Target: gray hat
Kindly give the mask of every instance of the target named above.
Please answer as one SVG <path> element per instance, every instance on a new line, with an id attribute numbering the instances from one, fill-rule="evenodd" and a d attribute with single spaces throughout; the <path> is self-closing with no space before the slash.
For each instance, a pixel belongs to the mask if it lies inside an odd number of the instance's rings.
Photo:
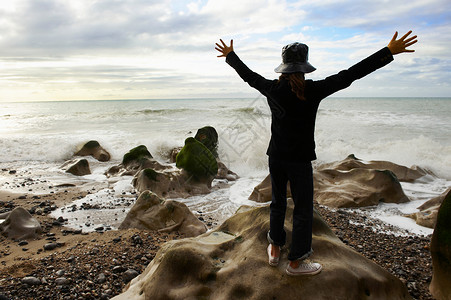
<path id="1" fill-rule="evenodd" d="M 308 73 L 312 72 L 316 70 L 308 61 L 308 46 L 301 43 L 296 42 L 291 44 L 287 45 L 282 48 L 282 62 L 274 71 L 278 73 L 294 73 L 299 72 L 304 73 Z"/>

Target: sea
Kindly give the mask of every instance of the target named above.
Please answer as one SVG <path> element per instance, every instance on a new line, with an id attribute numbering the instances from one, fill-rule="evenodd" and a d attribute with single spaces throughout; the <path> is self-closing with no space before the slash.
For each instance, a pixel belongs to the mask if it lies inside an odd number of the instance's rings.
<path id="1" fill-rule="evenodd" d="M 257 96 L 253 98 L 130 100 L 19 102 L 0 103 L 0 171 L 0 190 L 38 194 L 49 193 L 49 188 L 70 183 L 86 188 L 102 185 L 86 196 L 52 212 L 56 218 L 62 216 L 68 220 L 68 226 L 89 231 L 101 225 L 114 230 L 122 221 L 136 197 L 131 183 L 132 177 L 109 178 L 105 176 L 105 170 L 120 163 L 124 154 L 138 145 L 145 145 L 157 160 L 169 164 L 168 154 L 173 148 L 183 146 L 185 138 L 194 136 L 199 128 L 212 125 L 219 134 L 218 158 L 240 177 L 237 181 L 227 183 L 227 188 L 219 188 L 210 194 L 177 200 L 185 203 L 196 215 L 209 216 L 220 222 L 231 216 L 242 205 L 259 206 L 248 198 L 254 187 L 268 175 L 266 150 L 270 137 L 270 112 L 265 97 Z M 368 214 L 407 233 L 425 235 L 433 233 L 431 229 L 416 225 L 414 221 L 403 216 L 416 210 L 422 203 L 443 193 L 451 184 L 451 98 L 329 98 L 322 101 L 318 112 L 315 135 L 317 157 L 314 166 L 341 160 L 352 154 L 365 161 L 384 160 L 410 167 L 416 165 L 430 171 L 435 176 L 427 176 L 413 183 L 402 183 L 402 187 L 411 201 L 406 204 L 382 204 L 368 209 L 355 211 Z M 111 161 L 102 163 L 89 158 L 92 174 L 79 177 L 64 172 L 61 167 L 82 145 L 91 140 L 97 140 L 112 156 Z M 81 209 L 84 203 L 97 204 L 105 209 L 90 210 Z M 41 187 L 21 184 L 26 180 L 39 180 Z M 7 170 L 13 170 L 17 172 L 13 180 Z M 220 185 L 225 183 L 214 181 L 213 185 Z"/>

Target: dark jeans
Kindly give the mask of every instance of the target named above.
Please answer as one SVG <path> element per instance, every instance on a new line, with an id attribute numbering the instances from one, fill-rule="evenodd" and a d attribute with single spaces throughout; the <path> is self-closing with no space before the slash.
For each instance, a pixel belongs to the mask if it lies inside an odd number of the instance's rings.
<path id="1" fill-rule="evenodd" d="M 291 193 L 294 204 L 293 219 L 292 242 L 288 259 L 292 261 L 307 258 L 312 252 L 312 232 L 313 210 L 313 174 L 311 162 L 292 162 L 274 159 L 270 157 L 269 164 L 272 187 L 272 201 L 270 207 L 270 230 L 268 234 L 268 240 L 273 244 L 280 246 L 286 245 L 286 233 L 284 229 L 284 225 L 287 203 L 287 183 L 290 182 Z"/>

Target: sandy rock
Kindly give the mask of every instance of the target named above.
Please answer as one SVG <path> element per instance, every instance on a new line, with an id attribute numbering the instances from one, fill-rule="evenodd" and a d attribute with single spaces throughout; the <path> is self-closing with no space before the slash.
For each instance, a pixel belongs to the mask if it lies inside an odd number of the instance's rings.
<path id="1" fill-rule="evenodd" d="M 91 156 L 100 161 L 105 162 L 110 160 L 111 156 L 97 141 L 89 141 L 77 152 L 73 155 L 78 156 Z"/>
<path id="2" fill-rule="evenodd" d="M 451 271 L 451 193 L 449 190 L 439 210 L 435 227 L 431 243 L 431 251 L 433 266 L 433 277 L 429 288 L 432 295 L 438 300 L 451 300 L 451 284 L 450 286 Z"/>
<path id="3" fill-rule="evenodd" d="M 360 160 L 355 159 L 351 156 L 343 161 L 335 163 L 323 165 L 314 170 L 314 184 L 315 188 L 314 199 L 319 203 L 326 206 L 339 208 L 352 207 L 360 207 L 376 205 L 380 202 L 395 203 L 402 203 L 410 201 L 404 193 L 397 177 L 393 172 L 387 169 L 372 169 L 367 165 L 363 164 Z M 271 182 L 269 174 L 260 184 L 255 187 L 248 199 L 258 202 L 266 202 L 271 201 Z M 288 183 L 287 188 L 287 196 L 291 197 L 290 185 Z"/>
<path id="4" fill-rule="evenodd" d="M 437 220 L 438 211 L 442 203 L 446 196 L 451 190 L 451 187 L 439 196 L 432 199 L 426 202 L 418 208 L 420 211 L 406 216 L 415 220 L 418 225 L 424 226 L 430 228 L 434 228 Z"/>
<path id="5" fill-rule="evenodd" d="M 323 271 L 314 277 L 290 277 L 285 274 L 287 259 L 286 249 L 282 253 L 281 262 L 278 267 L 269 267 L 267 260 L 266 249 L 267 245 L 266 234 L 269 227 L 269 206 L 254 209 L 234 215 L 215 230 L 194 238 L 172 241 L 165 244 L 143 273 L 131 281 L 128 290 L 112 299 L 174 299 L 276 299 L 280 300 L 291 299 L 299 299 L 300 294 L 304 300 L 316 299 L 411 299 L 406 288 L 401 281 L 374 263 L 343 244 L 333 233 L 320 216 L 315 213 L 313 229 L 313 247 L 315 252 L 311 259 L 323 264 Z M 291 220 L 287 218 L 286 228 L 291 228 Z M 287 216 L 292 216 L 292 209 L 288 210 Z M 291 231 L 287 229 L 287 235 L 291 237 Z"/>
<path id="6" fill-rule="evenodd" d="M 77 176 L 82 176 L 91 174 L 89 163 L 86 159 L 81 159 L 77 160 L 71 160 L 62 165 L 61 168 L 67 172 Z"/>
<path id="7" fill-rule="evenodd" d="M 9 238 L 14 239 L 20 240 L 25 239 L 33 239 L 37 238 L 42 231 L 40 224 L 35 218 L 33 218 L 27 210 L 21 207 L 17 207 L 10 212 L 1 216 L 6 218 L 0 225 L 0 232 Z"/>
<path id="8" fill-rule="evenodd" d="M 370 161 L 366 162 L 362 160 L 357 158 L 352 154 L 342 161 L 321 165 L 317 170 L 328 169 L 332 169 L 342 171 L 349 171 L 353 169 L 361 168 L 365 169 L 384 170 L 389 170 L 395 174 L 399 181 L 404 182 L 412 182 L 419 178 L 429 174 L 432 175 L 432 173 L 421 168 L 417 166 L 413 166 L 410 168 L 387 161 Z"/>
<path id="9" fill-rule="evenodd" d="M 185 204 L 176 201 L 168 200 L 164 200 L 160 198 L 155 194 L 149 191 L 144 191 L 139 197 L 120 226 L 119 229 L 134 228 L 148 230 L 158 230 L 164 232 L 168 232 L 177 231 L 183 235 L 188 237 L 192 237 L 206 232 L 206 228 L 204 224 L 195 217 Z"/>
<path id="10" fill-rule="evenodd" d="M 158 172 L 150 168 L 140 170 L 134 178 L 132 182 L 133 185 L 138 192 L 142 192 L 149 190 L 163 198 L 185 198 L 193 195 L 206 194 L 210 192 L 210 188 L 204 183 L 190 180 L 191 178 L 187 173 L 181 170 L 177 170 Z"/>
<path id="11" fill-rule="evenodd" d="M 343 171 L 331 169 L 324 169 L 315 173 L 315 200 L 320 204 L 336 208 L 357 207 L 361 207 L 377 205 L 379 202 L 394 203 L 404 203 L 409 201 L 394 173 L 388 170 L 378 170 L 370 169 L 356 168 L 349 171 Z"/>

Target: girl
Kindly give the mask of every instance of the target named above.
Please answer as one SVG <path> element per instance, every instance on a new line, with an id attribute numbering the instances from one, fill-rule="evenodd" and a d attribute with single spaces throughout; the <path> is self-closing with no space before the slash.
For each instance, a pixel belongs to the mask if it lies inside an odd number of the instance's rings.
<path id="1" fill-rule="evenodd" d="M 397 31 L 388 45 L 350 68 L 321 80 L 314 81 L 305 79 L 303 74 L 312 72 L 316 69 L 308 62 L 308 46 L 301 43 L 292 43 L 282 48 L 282 62 L 274 71 L 281 74 L 278 80 L 269 80 L 250 70 L 239 58 L 234 51 L 232 39 L 228 47 L 221 39 L 221 44 L 216 43 L 215 49 L 221 53 L 218 57 L 226 57 L 226 62 L 233 67 L 240 77 L 251 86 L 267 97 L 272 116 L 271 127 L 271 138 L 267 152 L 272 186 L 272 201 L 270 207 L 270 229 L 267 235 L 269 243 L 267 250 L 270 266 L 278 265 L 281 247 L 286 243 L 286 234 L 284 228 L 284 224 L 287 201 L 287 184 L 289 180 L 294 205 L 293 220 L 292 241 L 288 257 L 289 263 L 285 272 L 290 275 L 315 274 L 320 272 L 322 268 L 320 264 L 311 262 L 306 259 L 313 253 L 312 247 L 313 193 L 313 174 L 311 161 L 316 159 L 314 135 L 316 114 L 321 100 L 334 93 L 351 85 L 352 82 L 367 75 L 391 62 L 396 54 L 415 51 L 406 48 L 417 42 L 417 36 L 409 37 L 411 30 L 399 39 Z"/>

